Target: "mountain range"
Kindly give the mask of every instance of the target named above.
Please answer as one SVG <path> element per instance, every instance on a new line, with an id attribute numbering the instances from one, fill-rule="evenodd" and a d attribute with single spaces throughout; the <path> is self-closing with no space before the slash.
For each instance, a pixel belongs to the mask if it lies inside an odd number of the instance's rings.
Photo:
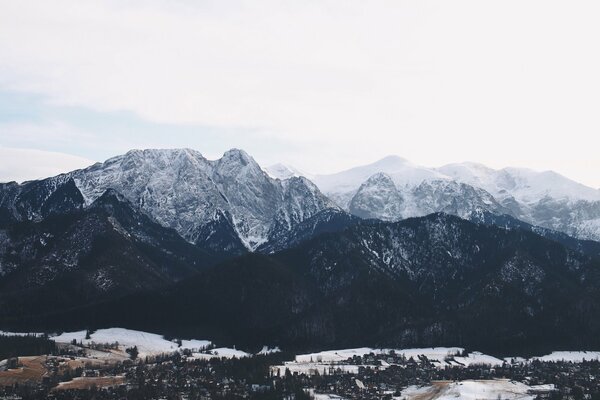
<path id="1" fill-rule="evenodd" d="M 500 353 L 599 346 L 600 288 L 600 193 L 556 174 L 509 168 L 500 171 L 469 163 L 449 165 L 434 169 L 420 167 L 398 157 L 388 157 L 376 163 L 331 175 L 308 175 L 283 165 L 263 169 L 243 150 L 232 149 L 217 160 L 209 160 L 193 149 L 135 150 L 83 169 L 37 181 L 0 183 L 0 322 L 3 328 L 55 330 L 116 325 L 181 334 L 200 335 L 234 343 L 306 347 L 366 345 L 415 346 L 455 345 Z"/>
<path id="2" fill-rule="evenodd" d="M 497 214 L 506 214 L 533 225 L 559 231 L 581 239 L 600 240 L 600 191 L 571 180 L 553 171 L 538 172 L 522 168 L 506 168 L 497 170 L 475 163 L 448 164 L 439 168 L 430 168 L 419 166 L 397 156 L 390 156 L 371 164 L 354 168 L 331 175 L 305 175 L 312 179 L 322 192 L 343 209 L 357 216 L 393 221 L 416 216 L 423 216 L 433 212 L 444 212 L 467 218 L 478 208 Z M 300 171 L 293 169 L 284 169 L 280 166 L 266 169 L 274 176 L 300 175 Z"/>

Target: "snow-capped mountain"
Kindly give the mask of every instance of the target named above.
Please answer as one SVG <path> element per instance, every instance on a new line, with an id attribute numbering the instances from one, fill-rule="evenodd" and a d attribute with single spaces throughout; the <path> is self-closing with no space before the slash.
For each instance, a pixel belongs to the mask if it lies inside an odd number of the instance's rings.
<path id="1" fill-rule="evenodd" d="M 500 199 L 510 196 L 523 203 L 534 203 L 545 197 L 549 197 L 558 200 L 565 200 L 576 201 L 580 200 L 593 201 L 600 201 L 600 191 L 571 180 L 553 171 L 546 171 L 540 172 L 524 168 L 516 168 L 510 167 L 497 170 L 485 166 L 480 163 L 461 163 L 449 164 L 436 169 L 441 173 L 459 181 L 482 188 Z"/>
<path id="2" fill-rule="evenodd" d="M 83 196 L 85 206 L 89 206 L 108 189 L 114 189 L 134 205 L 164 226 L 175 229 L 181 236 L 193 243 L 203 242 L 216 232 L 235 233 L 246 247 L 252 250 L 267 240 L 273 229 L 288 229 L 296 223 L 334 205 L 308 179 L 295 177 L 282 181 L 269 177 L 252 158 L 242 150 L 234 149 L 226 152 L 222 158 L 213 161 L 205 158 L 198 152 L 190 149 L 174 149 L 170 150 L 134 150 L 90 167 L 40 181 L 22 184 L 3 184 L 0 193 L 0 209 L 14 219 L 37 220 L 44 217 L 41 205 L 48 198 L 65 182 L 72 180 Z M 24 201 L 23 193 L 38 192 L 35 202 Z"/>
<path id="3" fill-rule="evenodd" d="M 397 188 L 413 187 L 426 180 L 443 180 L 448 178 L 446 176 L 432 169 L 418 166 L 398 156 L 389 156 L 372 164 L 353 168 L 348 170 L 333 174 L 327 175 L 314 175 L 313 180 L 320 189 L 340 206 L 347 209 L 354 195 L 359 188 L 364 183 L 373 175 L 380 173 L 384 173 L 392 179 Z"/>
<path id="4" fill-rule="evenodd" d="M 496 170 L 477 163 L 450 164 L 439 168 L 430 168 L 419 166 L 399 157 L 389 156 L 377 162 L 329 175 L 314 175 L 314 181 L 323 192 L 344 209 L 358 216 L 392 221 L 441 211 L 468 218 L 477 210 L 484 210 L 497 214 L 507 214 L 531 224 L 563 232 L 583 239 L 600 240 L 600 191 L 573 181 L 553 171 L 538 172 L 520 168 L 507 168 Z"/>
<path id="5" fill-rule="evenodd" d="M 272 178 L 284 180 L 293 177 L 300 177 L 302 176 L 310 179 L 311 178 L 310 174 L 305 173 L 290 165 L 285 164 L 281 163 L 277 163 L 264 168 L 265 172 Z"/>
<path id="6" fill-rule="evenodd" d="M 571 180 L 553 171 L 547 171 L 539 172 L 523 168 L 507 168 L 496 170 L 477 164 L 469 163 L 445 165 L 437 170 L 447 175 L 458 181 L 481 188 L 492 194 L 501 204 L 510 210 L 510 214 L 522 220 L 532 224 L 564 232 L 583 239 L 600 240 L 600 191 Z"/>

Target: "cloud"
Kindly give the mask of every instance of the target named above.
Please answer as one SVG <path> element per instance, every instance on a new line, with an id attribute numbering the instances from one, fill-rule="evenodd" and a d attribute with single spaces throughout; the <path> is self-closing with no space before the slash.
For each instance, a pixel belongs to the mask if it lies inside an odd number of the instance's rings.
<path id="1" fill-rule="evenodd" d="M 92 165 L 94 161 L 80 157 L 62 153 L 23 148 L 9 148 L 0 146 L 0 182 L 6 182 L 15 181 L 20 182 L 52 176 L 62 173 Z"/>
<path id="2" fill-rule="evenodd" d="M 58 0 L 50 2 L 0 0 L 0 87 L 42 94 L 55 104 L 87 107 L 101 112 L 130 111 L 148 121 L 164 124 L 209 126 L 219 129 L 260 132 L 265 150 L 273 139 L 307 150 L 290 155 L 291 161 L 308 171 L 330 171 L 395 153 L 429 166 L 468 159 L 499 167 L 511 164 L 576 171 L 585 180 L 599 180 L 564 157 L 571 153 L 600 169 L 597 156 L 600 100 L 600 53 L 593 51 L 600 32 L 600 4 L 594 1 L 563 2 L 546 0 L 487 2 L 473 0 L 445 1 L 278 1 L 94 1 Z"/>

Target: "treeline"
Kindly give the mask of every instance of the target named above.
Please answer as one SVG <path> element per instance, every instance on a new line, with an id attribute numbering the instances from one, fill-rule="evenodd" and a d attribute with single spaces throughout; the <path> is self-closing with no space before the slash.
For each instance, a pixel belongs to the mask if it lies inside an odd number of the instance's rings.
<path id="1" fill-rule="evenodd" d="M 45 336 L 28 335 L 22 336 L 8 335 L 0 334 L 0 361 L 12 357 L 50 354 L 54 353 L 56 349 L 56 345 L 54 341 Z"/>

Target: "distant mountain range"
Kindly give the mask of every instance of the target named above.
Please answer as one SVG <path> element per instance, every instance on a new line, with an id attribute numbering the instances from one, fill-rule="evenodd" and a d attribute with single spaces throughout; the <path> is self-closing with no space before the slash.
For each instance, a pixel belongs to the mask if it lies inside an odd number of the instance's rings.
<path id="1" fill-rule="evenodd" d="M 246 152 L 234 149 L 213 161 L 190 149 L 135 150 L 84 169 L 37 181 L 0 184 L 0 327 L 27 329 L 65 329 L 114 325 L 217 338 L 234 343 L 271 344 L 302 347 L 366 345 L 420 346 L 454 345 L 501 353 L 600 346 L 600 241 L 600 193 L 554 173 L 514 169 L 494 170 L 476 164 L 456 164 L 434 169 L 419 167 L 395 156 L 333 175 L 309 176 L 283 165 L 263 170 Z"/>
<path id="2" fill-rule="evenodd" d="M 530 224 L 562 232 L 581 239 L 600 240 L 600 190 L 591 188 L 571 180 L 552 171 L 538 172 L 521 168 L 507 168 L 496 170 L 474 163 L 449 164 L 438 168 L 421 167 L 399 157 L 391 156 L 371 164 L 330 175 L 305 175 L 311 178 L 321 191 L 345 210 L 357 216 L 393 221 L 416 216 L 423 216 L 433 212 L 444 212 L 467 218 L 478 208 L 497 214 L 507 214 Z M 300 171 L 280 166 L 266 169 L 274 176 L 300 175 Z"/>
<path id="3" fill-rule="evenodd" d="M 1 184 L 0 189 L 0 209 L 6 221 L 39 220 L 45 216 L 46 203 L 51 200 L 56 190 L 69 180 L 73 181 L 83 200 L 79 207 L 89 206 L 107 190 L 112 189 L 120 193 L 137 209 L 149 215 L 160 224 L 174 229 L 184 238 L 193 243 L 203 243 L 212 240 L 215 232 L 236 236 L 245 248 L 252 250 L 268 240 L 269 235 L 276 234 L 275 229 L 290 229 L 292 225 L 305 219 L 326 208 L 335 206 L 327 197 L 323 196 L 313 183 L 302 177 L 296 177 L 283 181 L 270 178 L 252 158 L 242 150 L 233 149 L 225 153 L 221 159 L 214 161 L 207 160 L 197 151 L 186 149 L 170 150 L 134 150 L 84 169 L 39 181 L 26 182 L 22 186 L 15 183 Z"/>

